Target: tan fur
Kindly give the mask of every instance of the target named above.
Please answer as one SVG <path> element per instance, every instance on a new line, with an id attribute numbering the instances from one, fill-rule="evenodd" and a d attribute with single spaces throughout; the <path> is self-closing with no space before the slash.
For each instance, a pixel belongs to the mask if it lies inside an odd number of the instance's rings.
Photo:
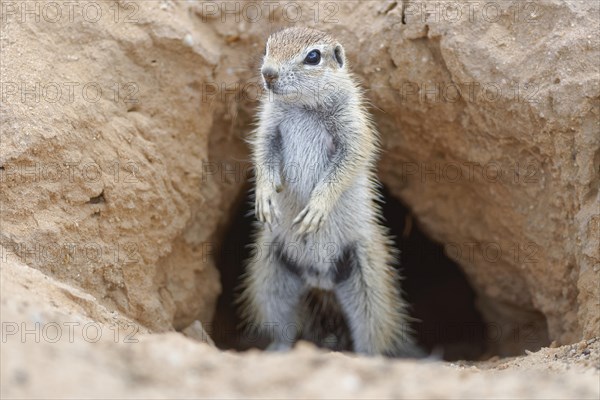
<path id="1" fill-rule="evenodd" d="M 270 36 L 267 42 L 268 54 L 269 58 L 281 63 L 290 59 L 296 55 L 299 49 L 315 44 L 323 44 L 334 45 L 335 41 L 330 36 L 323 32 L 312 29 L 301 27 L 293 27 L 275 33 Z"/>

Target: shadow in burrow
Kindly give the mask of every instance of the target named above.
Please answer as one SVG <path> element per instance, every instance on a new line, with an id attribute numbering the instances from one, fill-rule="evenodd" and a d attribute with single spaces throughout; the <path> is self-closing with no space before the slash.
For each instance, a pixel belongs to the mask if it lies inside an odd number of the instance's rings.
<path id="1" fill-rule="evenodd" d="M 410 314 L 414 319 L 412 326 L 419 345 L 428 352 L 441 356 L 446 360 L 476 360 L 491 357 L 485 323 L 475 304 L 476 298 L 474 290 L 457 264 L 446 256 L 442 245 L 430 239 L 421 229 L 408 208 L 384 187 L 382 208 L 386 224 L 394 238 L 396 246 L 400 251 L 398 268 L 402 277 L 401 287 L 410 306 Z M 269 342 L 267 338 L 248 334 L 243 331 L 236 299 L 239 294 L 239 287 L 244 269 L 244 261 L 250 256 L 249 249 L 252 239 L 254 217 L 249 196 L 249 185 L 238 199 L 235 214 L 223 235 L 215 259 L 221 275 L 222 293 L 218 300 L 215 316 L 211 324 L 207 327 L 218 348 L 241 351 L 253 348 L 265 349 Z"/>

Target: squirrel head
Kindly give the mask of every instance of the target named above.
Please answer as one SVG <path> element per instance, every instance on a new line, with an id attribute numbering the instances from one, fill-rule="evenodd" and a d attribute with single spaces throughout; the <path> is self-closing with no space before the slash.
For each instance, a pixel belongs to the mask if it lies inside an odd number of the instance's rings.
<path id="1" fill-rule="evenodd" d="M 348 72 L 344 49 L 341 44 L 325 33 L 314 29 L 293 27 L 272 34 L 267 41 L 263 63 L 260 70 L 265 87 L 272 98 L 289 102 L 297 102 L 304 105 L 316 105 L 335 94 L 348 85 Z"/>

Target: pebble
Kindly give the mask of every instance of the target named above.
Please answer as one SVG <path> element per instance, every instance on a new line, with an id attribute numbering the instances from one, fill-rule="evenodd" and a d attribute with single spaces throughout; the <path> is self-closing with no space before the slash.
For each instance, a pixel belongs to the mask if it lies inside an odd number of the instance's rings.
<path id="1" fill-rule="evenodd" d="M 186 46 L 191 47 L 193 46 L 194 42 L 192 35 L 189 33 L 188 33 L 184 36 L 183 41 L 183 42 Z"/>
<path id="2" fill-rule="evenodd" d="M 361 386 L 361 381 L 359 377 L 353 374 L 351 374 L 344 377 L 341 382 L 343 388 L 347 390 L 347 391 L 354 392 L 358 390 Z"/>

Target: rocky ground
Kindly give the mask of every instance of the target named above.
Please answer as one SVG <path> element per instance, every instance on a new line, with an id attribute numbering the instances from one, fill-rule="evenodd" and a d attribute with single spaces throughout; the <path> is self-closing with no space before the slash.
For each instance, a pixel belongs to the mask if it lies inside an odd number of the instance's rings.
<path id="1" fill-rule="evenodd" d="M 300 343 L 290 353 L 276 354 L 253 350 L 241 353 L 222 351 L 177 332 L 152 334 L 123 315 L 100 306 L 93 297 L 21 264 L 8 261 L 1 268 L 2 343 L 1 364 L 2 398 L 302 398 L 482 398 L 597 399 L 600 394 L 600 340 L 594 339 L 562 347 L 548 348 L 520 357 L 492 359 L 484 362 L 445 362 L 433 360 L 394 360 L 324 352 L 307 343 Z"/>

